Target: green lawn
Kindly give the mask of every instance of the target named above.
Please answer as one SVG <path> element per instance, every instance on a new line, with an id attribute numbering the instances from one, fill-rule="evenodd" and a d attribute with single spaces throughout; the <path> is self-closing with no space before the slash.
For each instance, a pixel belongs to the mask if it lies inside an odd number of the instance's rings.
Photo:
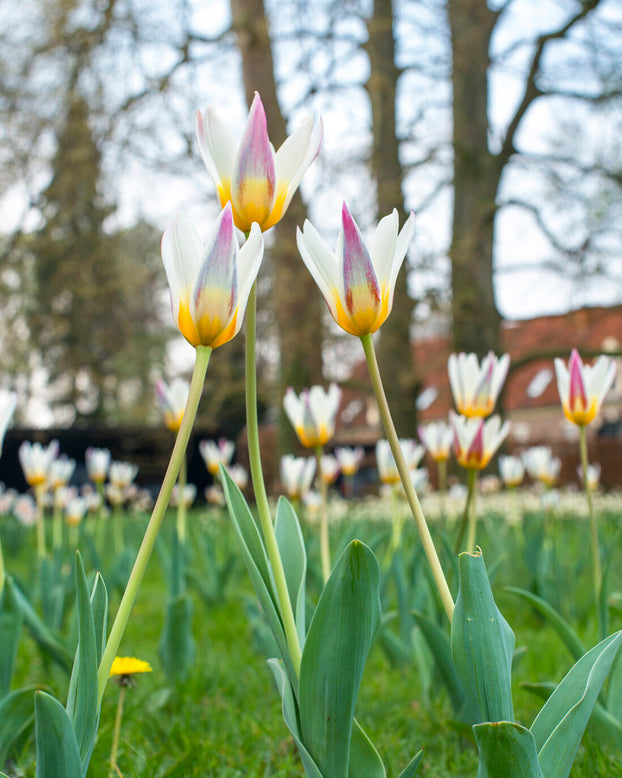
<path id="1" fill-rule="evenodd" d="M 259 619 L 252 588 L 225 515 L 196 510 L 190 516 L 195 551 L 192 567 L 203 587 L 203 597 L 193 592 L 196 658 L 186 681 L 169 682 L 158 659 L 158 643 L 163 623 L 166 585 L 157 553 L 151 561 L 120 652 L 150 661 L 154 673 L 139 676 L 136 687 L 127 691 L 118 763 L 123 776 L 239 777 L 304 776 L 295 747 L 282 719 L 278 695 L 257 639 Z M 481 523 L 479 537 L 499 607 L 516 634 L 514 696 L 516 719 L 529 726 L 541 703 L 520 685 L 526 681 L 559 680 L 572 664 L 568 653 L 550 627 L 519 598 L 505 591 L 508 584 L 538 591 L 557 606 L 589 647 L 598 641 L 592 605 L 587 522 L 570 517 L 545 519 L 542 513 L 531 513 L 521 527 L 507 527 L 501 515 L 490 510 Z M 359 696 L 357 716 L 394 776 L 421 747 L 426 752 L 419 774 L 428 778 L 477 775 L 477 758 L 470 728 L 455 721 L 445 690 L 434 670 L 431 653 L 421 646 L 417 655 L 406 660 L 387 650 L 386 633 L 380 633 L 372 647 Z M 34 683 L 50 689 L 64 703 L 69 678 L 38 649 L 28 632 L 23 632 L 12 688 Z M 355 528 L 346 516 L 332 529 L 333 550 L 353 533 L 374 547 L 385 573 L 389 568 L 388 523 L 365 515 L 365 506 L 357 506 Z M 27 589 L 34 575 L 34 540 L 10 518 L 0 522 L 8 571 Z M 441 613 L 427 585 L 426 571 L 411 524 L 406 523 L 401 548 L 413 606 L 434 614 Z M 571 776 L 622 776 L 622 754 L 601 742 L 588 729 Z M 97 742 L 87 774 L 95 778 L 106 776 L 119 689 L 112 682 L 105 693 Z M 615 512 L 601 515 L 603 548 L 612 553 L 610 592 L 622 591 L 622 573 L 619 563 L 619 520 Z M 27 739 L 7 769 L 10 776 L 35 776 L 32 737 Z M 318 565 L 314 529 L 306 526 L 310 560 L 310 591 L 317 592 Z M 135 548 L 142 524 L 134 517 L 123 517 L 127 547 Z M 397 611 L 396 589 L 389 573 L 382 593 L 385 612 Z M 213 558 L 198 550 L 198 537 L 210 539 Z M 110 585 L 111 621 L 119 601 L 119 589 Z M 398 615 L 384 628 L 396 636 L 402 627 Z M 621 620 L 612 609 L 611 631 L 621 626 Z M 71 613 L 64 623 L 64 634 L 71 633 Z M 164 547 L 173 522 L 172 515 L 163 535 Z M 220 591 L 216 569 L 226 571 Z M 85 549 L 85 566 L 89 569 L 89 555 Z"/>

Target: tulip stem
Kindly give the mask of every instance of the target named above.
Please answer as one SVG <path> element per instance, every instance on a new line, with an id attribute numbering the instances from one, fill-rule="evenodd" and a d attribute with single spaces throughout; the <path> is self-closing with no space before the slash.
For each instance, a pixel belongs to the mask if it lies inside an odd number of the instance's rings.
<path id="1" fill-rule="evenodd" d="M 600 600 L 601 598 L 602 578 L 599 535 L 598 526 L 593 504 L 593 499 L 591 490 L 588 481 L 588 471 L 589 463 L 588 458 L 586 425 L 580 425 L 579 430 L 580 450 L 583 484 L 586 495 L 590 525 L 594 590 L 597 613 L 601 614 Z"/>
<path id="2" fill-rule="evenodd" d="M 212 348 L 199 345 L 196 349 L 195 363 L 188 397 L 182 420 L 159 494 L 154 507 L 111 630 L 103 653 L 98 672 L 98 703 L 101 703 L 112 665 L 128 622 L 145 571 L 155 544 L 158 533 L 168 506 L 171 494 L 183 461 L 201 397 Z"/>
<path id="3" fill-rule="evenodd" d="M 327 484 L 323 478 L 322 469 L 322 463 L 323 447 L 318 445 L 315 449 L 317 467 L 317 471 L 320 487 L 321 504 L 320 525 L 320 548 L 322 572 L 324 584 L 328 581 L 331 572 L 330 549 L 328 522 L 327 497 Z"/>
<path id="4" fill-rule="evenodd" d="M 467 504 L 465 509 L 468 525 L 468 529 L 466 549 L 470 554 L 475 554 L 476 550 L 476 531 L 477 517 L 475 509 L 475 500 L 476 486 L 478 471 L 474 467 L 467 470 L 468 488 Z"/>
<path id="5" fill-rule="evenodd" d="M 37 514 L 36 517 L 36 524 L 37 546 L 39 559 L 43 559 L 47 556 L 45 530 L 44 505 L 45 488 L 44 483 L 35 487 L 35 497 Z"/>
<path id="6" fill-rule="evenodd" d="M 360 337 L 364 351 L 371 382 L 377 401 L 384 430 L 396 463 L 400 477 L 438 592 L 450 623 L 453 616 L 454 602 L 435 547 L 405 460 L 393 422 L 380 375 L 371 333 Z"/>
<path id="7" fill-rule="evenodd" d="M 279 551 L 264 482 L 261 459 L 259 436 L 257 406 L 256 343 L 256 308 L 257 282 L 255 281 L 249 295 L 246 313 L 246 348 L 245 363 L 246 373 L 245 390 L 249 460 L 250 471 L 261 528 L 274 579 L 275 587 L 279 605 L 279 609 L 292 662 L 295 672 L 299 673 L 301 661 L 301 650 L 293 611 L 289 595 L 283 564 Z"/>

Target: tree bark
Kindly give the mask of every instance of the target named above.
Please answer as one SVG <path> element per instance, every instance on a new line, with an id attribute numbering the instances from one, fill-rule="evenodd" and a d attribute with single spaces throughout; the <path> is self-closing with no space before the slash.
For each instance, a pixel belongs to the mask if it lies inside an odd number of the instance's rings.
<path id="1" fill-rule="evenodd" d="M 395 64 L 395 44 L 393 30 L 393 0 L 374 0 L 373 14 L 368 22 L 368 39 L 367 50 L 370 62 L 370 76 L 366 85 L 372 113 L 373 146 L 371 160 L 371 168 L 376 182 L 378 217 L 382 218 L 396 207 L 401 211 L 403 204 L 402 180 L 403 174 L 399 159 L 399 147 L 396 128 L 396 89 L 399 72 Z M 410 342 L 410 335 L 414 303 L 407 290 L 408 273 L 406 260 L 397 278 L 392 312 L 380 329 L 378 355 L 379 367 L 384 380 L 387 397 L 398 433 L 402 436 L 414 437 L 417 423 L 415 405 L 417 386 L 413 351 Z"/>
<path id="2" fill-rule="evenodd" d="M 453 92 L 454 201 L 451 248 L 453 345 L 456 351 L 474 352 L 481 356 L 491 349 L 498 352 L 500 348 L 500 315 L 496 307 L 493 284 L 493 242 L 497 192 L 501 169 L 499 159 L 490 153 L 488 145 L 488 76 L 490 39 L 497 15 L 488 9 L 485 0 L 447 0 L 453 58 L 452 80 Z"/>

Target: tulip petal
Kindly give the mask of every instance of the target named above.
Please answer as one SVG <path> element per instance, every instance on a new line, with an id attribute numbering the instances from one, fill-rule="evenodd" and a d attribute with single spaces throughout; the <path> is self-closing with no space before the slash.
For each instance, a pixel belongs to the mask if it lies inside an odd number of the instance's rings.
<path id="1" fill-rule="evenodd" d="M 193 226 L 182 214 L 178 214 L 174 222 L 164 233 L 161 246 L 162 258 L 171 294 L 171 301 L 174 319 L 177 324 L 182 303 L 188 307 L 190 294 L 197 274 L 201 266 L 202 246 L 200 238 Z"/>
<path id="2" fill-rule="evenodd" d="M 303 232 L 297 227 L 297 245 L 302 259 L 317 285 L 325 300 L 334 319 L 338 322 L 338 314 L 335 297 L 335 290 L 339 290 L 339 270 L 336 258 L 328 247 L 319 233 L 307 219 L 303 227 Z"/>
<path id="3" fill-rule="evenodd" d="M 215 113 L 208 106 L 203 116 L 198 110 L 195 119 L 195 135 L 203 161 L 218 190 L 221 206 L 224 206 L 231 196 L 231 181 L 237 149 L 237 145 L 231 135 L 228 125 L 217 117 Z"/>

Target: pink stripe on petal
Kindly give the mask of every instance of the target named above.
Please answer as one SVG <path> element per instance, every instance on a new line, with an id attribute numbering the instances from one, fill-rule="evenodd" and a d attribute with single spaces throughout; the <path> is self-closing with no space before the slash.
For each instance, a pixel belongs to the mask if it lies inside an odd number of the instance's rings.
<path id="1" fill-rule="evenodd" d="M 577 409 L 577 400 L 580 400 L 580 409 L 586 409 L 588 404 L 583 376 L 583 365 L 579 354 L 577 350 L 573 348 L 569 362 L 569 394 L 568 403 L 571 410 L 573 411 Z"/>
<path id="2" fill-rule="evenodd" d="M 197 280 L 193 294 L 195 307 L 199 308 L 206 291 L 210 289 L 216 289 L 230 292 L 228 307 L 228 313 L 231 314 L 234 310 L 237 297 L 237 281 L 236 254 L 237 240 L 235 236 L 231 204 L 227 203 L 220 216 L 214 243 L 209 248 Z"/>
<path id="3" fill-rule="evenodd" d="M 274 197 L 276 177 L 275 169 L 274 154 L 268 137 L 266 115 L 260 97 L 256 94 L 250 109 L 246 128 L 241 140 L 237 160 L 237 169 L 234 176 L 237 191 L 241 192 L 247 179 L 265 180 L 270 200 Z"/>
<path id="4" fill-rule="evenodd" d="M 369 253 L 362 239 L 360 232 L 345 203 L 342 205 L 342 219 L 344 239 L 343 252 L 343 277 L 346 307 L 351 314 L 355 313 L 354 308 L 353 290 L 357 288 L 366 287 L 372 300 L 379 306 L 381 302 L 381 292 Z"/>

